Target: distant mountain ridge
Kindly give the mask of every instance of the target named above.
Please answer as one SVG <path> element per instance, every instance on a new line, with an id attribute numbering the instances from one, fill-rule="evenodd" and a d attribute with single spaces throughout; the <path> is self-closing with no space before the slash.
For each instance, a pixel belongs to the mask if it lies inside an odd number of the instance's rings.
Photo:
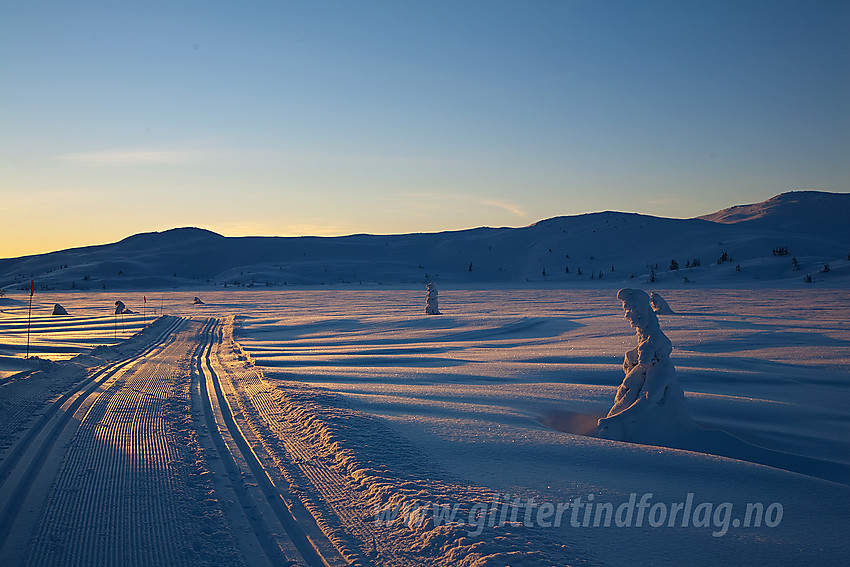
<path id="1" fill-rule="evenodd" d="M 838 236 L 847 234 L 850 230 L 850 194 L 831 193 L 812 191 L 793 191 L 778 195 L 761 203 L 734 206 L 699 218 L 705 220 L 726 224 L 749 223 L 755 225 L 769 225 L 773 228 L 781 228 L 798 231 L 814 231 Z"/>
<path id="2" fill-rule="evenodd" d="M 784 193 L 762 203 L 737 206 L 695 219 L 671 219 L 631 213 L 606 212 L 548 218 L 523 228 L 483 228 L 435 233 L 330 237 L 226 237 L 204 229 L 188 227 L 133 235 L 115 243 L 0 260 L 0 289 L 27 289 L 31 278 L 43 289 L 136 289 L 370 284 L 419 285 L 429 279 L 453 285 L 689 285 L 761 285 L 767 282 L 801 285 L 807 274 L 816 282 L 850 282 L 850 195 L 807 191 Z"/>

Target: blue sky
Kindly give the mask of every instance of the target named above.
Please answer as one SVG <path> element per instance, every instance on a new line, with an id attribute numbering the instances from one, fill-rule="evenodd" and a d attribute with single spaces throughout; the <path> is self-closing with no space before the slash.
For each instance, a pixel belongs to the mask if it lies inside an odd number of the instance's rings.
<path id="1" fill-rule="evenodd" d="M 0 6 L 0 211 L 0 258 L 113 241 L 133 233 L 196 225 L 228 235 L 322 235 L 435 231 L 482 226 L 521 226 L 552 216 L 613 209 L 672 217 L 693 217 L 735 204 L 757 202 L 791 189 L 850 192 L 850 2 L 462 1 L 417 2 L 67 2 L 51 1 L 7 2 Z"/>

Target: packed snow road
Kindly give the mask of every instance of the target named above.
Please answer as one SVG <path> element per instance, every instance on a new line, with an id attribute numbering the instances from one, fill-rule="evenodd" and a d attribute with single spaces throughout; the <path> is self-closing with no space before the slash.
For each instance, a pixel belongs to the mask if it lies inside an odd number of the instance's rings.
<path id="1" fill-rule="evenodd" d="M 36 372 L 27 379 L 3 385 L 5 399 L 17 399 L 30 409 L 45 401 L 38 418 L 29 421 L 12 411 L 2 416 L 0 424 L 20 431 L 2 450 L 0 465 L 0 552 L 4 565 L 72 566 L 109 565 L 332 565 L 341 561 L 305 516 L 296 518 L 287 504 L 285 486 L 274 472 L 267 472 L 258 454 L 241 431 L 220 382 L 229 372 L 216 359 L 222 336 L 220 319 L 192 320 L 165 317 L 120 348 L 102 348 L 76 364 L 89 366 L 74 374 L 74 365 L 62 366 L 63 372 Z M 59 373 L 69 387 L 55 399 L 46 399 L 53 392 L 39 382 L 56 382 Z"/>

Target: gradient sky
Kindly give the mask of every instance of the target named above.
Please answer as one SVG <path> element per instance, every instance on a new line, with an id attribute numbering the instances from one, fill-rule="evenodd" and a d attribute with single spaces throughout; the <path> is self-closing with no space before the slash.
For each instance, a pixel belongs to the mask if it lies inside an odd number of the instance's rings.
<path id="1" fill-rule="evenodd" d="M 482 226 L 522 226 L 552 216 L 611 210 L 690 218 L 736 204 L 758 202 L 788 190 L 850 191 L 850 2 L 785 1 L 368 1 L 328 2 L 252 1 L 31 1 L 3 2 L 0 13 L 0 258 L 114 241 L 134 233 L 196 225 L 228 235 L 324 235 L 434 231 Z"/>

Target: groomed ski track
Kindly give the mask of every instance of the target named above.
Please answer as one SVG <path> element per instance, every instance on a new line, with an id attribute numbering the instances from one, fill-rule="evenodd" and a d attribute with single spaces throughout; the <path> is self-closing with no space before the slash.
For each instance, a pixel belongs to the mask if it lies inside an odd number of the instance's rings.
<path id="1" fill-rule="evenodd" d="M 0 461 L 0 557 L 5 567 L 17 565 L 48 566 L 130 565 L 134 566 L 277 565 L 336 566 L 346 564 L 309 515 L 287 495 L 287 484 L 269 463 L 269 457 L 233 409 L 221 382 L 232 383 L 216 352 L 222 347 L 222 320 L 169 318 L 159 321 L 159 332 L 127 356 L 95 369 L 42 411 Z"/>

